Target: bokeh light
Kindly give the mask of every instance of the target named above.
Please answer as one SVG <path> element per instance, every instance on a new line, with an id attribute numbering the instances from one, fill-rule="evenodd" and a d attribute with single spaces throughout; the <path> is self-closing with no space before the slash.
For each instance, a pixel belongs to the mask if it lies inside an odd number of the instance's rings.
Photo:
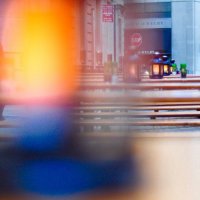
<path id="1" fill-rule="evenodd" d="M 75 26 L 75 11 L 76 1 L 61 1 L 20 1 L 21 6 L 18 5 L 19 1 L 11 1 L 10 5 L 7 8 L 7 15 L 8 17 L 10 12 L 15 13 L 20 17 L 17 24 L 16 24 L 18 31 L 14 31 L 13 33 L 9 33 L 9 42 L 12 42 L 15 47 L 21 51 L 21 76 L 20 85 L 23 89 L 24 94 L 30 97 L 38 98 L 47 96 L 62 97 L 70 97 L 74 92 L 76 87 L 75 78 L 78 73 L 77 68 L 75 67 L 77 58 L 76 55 L 78 51 L 77 46 L 77 26 Z M 3 39 L 6 39 L 7 35 L 6 28 L 3 34 Z M 8 26 L 5 18 L 5 22 L 4 24 L 5 28 Z"/>

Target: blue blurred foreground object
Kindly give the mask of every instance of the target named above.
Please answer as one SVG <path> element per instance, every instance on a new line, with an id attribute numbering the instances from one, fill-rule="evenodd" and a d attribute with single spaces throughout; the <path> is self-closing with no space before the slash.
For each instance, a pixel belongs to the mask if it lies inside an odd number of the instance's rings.
<path id="1" fill-rule="evenodd" d="M 82 191 L 90 189 L 94 186 L 95 177 L 94 176 L 94 171 L 91 166 L 77 161 L 57 160 L 40 160 L 36 161 L 32 161 L 25 163 L 21 169 L 20 178 L 21 183 L 20 183 L 24 190 L 34 193 L 38 194 L 55 195 L 62 195 L 71 194 Z"/>
<path id="2" fill-rule="evenodd" d="M 27 111 L 24 115 L 24 122 L 20 128 L 17 131 L 19 135 L 16 146 L 19 153 L 17 156 L 17 162 L 12 167 L 14 172 L 15 186 L 18 190 L 28 193 L 39 195 L 71 195 L 96 189 L 109 188 L 111 187 L 126 186 L 136 180 L 134 176 L 136 173 L 131 158 L 123 157 L 115 160 L 103 159 L 97 157 L 101 155 L 96 155 L 97 159 L 92 160 L 89 159 L 90 155 L 72 154 L 80 148 L 79 145 L 83 142 L 86 146 L 91 140 L 85 137 L 75 137 L 76 142 L 74 146 L 72 144 L 71 136 L 76 134 L 77 130 L 72 127 L 72 122 L 73 118 L 71 112 L 71 108 L 68 106 L 58 106 L 32 105 L 27 107 Z M 102 154 L 107 153 L 105 152 L 97 151 L 102 147 L 106 148 L 104 140 L 99 140 L 100 144 L 94 146 L 98 149 L 96 151 L 93 145 L 89 151 L 89 152 L 94 151 Z M 118 145 L 116 146 L 109 143 L 113 148 L 118 148 Z M 114 142 L 118 144 L 119 141 Z"/>
<path id="3" fill-rule="evenodd" d="M 19 147 L 25 150 L 40 151 L 48 151 L 55 150 L 62 146 L 63 142 L 66 142 L 67 138 L 70 134 L 71 130 L 71 122 L 70 109 L 66 106 L 55 106 L 37 105 L 34 106 L 32 105 L 27 107 L 27 112 L 24 117 L 24 121 L 21 128 L 17 129 L 19 137 L 18 142 Z"/>
<path id="4" fill-rule="evenodd" d="M 132 173 L 130 162 L 112 163 L 97 164 L 93 163 L 80 161 L 76 160 L 66 159 L 50 159 L 52 160 L 45 159 L 47 160 L 28 161 L 23 164 L 20 169 L 18 174 L 20 182 L 19 184 L 26 192 L 45 195 L 70 195 L 81 192 L 89 191 L 93 189 L 114 187 L 117 186 L 126 186 L 131 183 L 130 179 L 133 178 Z"/>

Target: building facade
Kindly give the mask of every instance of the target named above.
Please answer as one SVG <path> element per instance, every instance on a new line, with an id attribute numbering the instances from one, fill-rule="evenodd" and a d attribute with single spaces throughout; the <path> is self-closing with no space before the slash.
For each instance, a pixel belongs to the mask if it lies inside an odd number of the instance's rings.
<path id="1" fill-rule="evenodd" d="M 188 67 L 190 73 L 200 74 L 200 2 L 196 0 L 77 0 L 77 8 L 76 12 L 77 24 L 79 31 L 78 43 L 81 51 L 77 53 L 77 63 L 85 68 L 97 69 L 102 66 L 106 61 L 111 60 L 117 62 L 121 67 L 123 64 L 123 58 L 129 48 L 136 48 L 144 59 L 148 59 L 148 55 L 152 54 L 158 50 L 170 55 L 175 59 L 178 65 L 181 63 L 187 63 Z M 45 8 L 52 0 L 33 1 L 35 0 L 21 0 L 15 1 L 5 0 L 0 2 L 0 21 L 1 27 L 0 32 L 1 42 L 6 53 L 7 60 L 7 64 L 16 66 L 20 65 L 20 60 L 18 55 L 20 52 L 20 44 L 18 40 L 15 40 L 16 35 L 21 34 L 18 25 L 22 19 L 20 12 L 24 5 L 29 6 L 35 6 Z M 15 9 L 7 10 L 11 2 L 16 2 Z"/>
<path id="2" fill-rule="evenodd" d="M 124 8 L 124 17 L 125 25 L 124 34 L 124 38 L 125 44 L 124 42 L 125 55 L 130 53 L 134 51 L 138 52 L 141 58 L 142 58 L 143 64 L 148 66 L 151 59 L 155 52 L 158 51 L 167 55 L 171 56 L 172 43 L 171 42 L 172 25 L 171 20 L 171 2 L 145 2 L 147 3 L 130 2 L 130 1 L 125 3 Z"/>
<path id="3" fill-rule="evenodd" d="M 105 62 L 109 59 L 121 63 L 123 57 L 129 48 L 136 48 L 143 57 L 148 59 L 148 55 L 152 54 L 157 50 L 169 55 L 176 60 L 177 64 L 186 63 L 190 73 L 200 74 L 200 19 L 199 21 L 200 2 L 196 0 L 95 0 L 85 0 L 85 9 L 84 9 L 88 16 L 85 20 L 86 25 L 84 35 L 83 33 L 82 52 L 84 59 L 84 64 L 93 68 L 97 67 Z M 106 14 L 105 7 L 111 5 L 114 12 L 110 11 Z M 105 18 L 107 15 L 108 19 Z"/>
<path id="4" fill-rule="evenodd" d="M 81 11 L 82 16 L 80 21 L 81 23 L 81 30 L 80 34 L 81 40 L 81 50 L 80 54 L 81 54 L 80 64 L 85 67 L 95 69 L 103 66 L 103 63 L 109 60 L 120 62 L 120 60 L 123 56 L 124 52 L 124 24 L 123 20 L 124 20 L 122 12 L 123 5 L 123 1 L 121 0 L 115 2 L 107 0 L 86 0 L 82 2 L 82 13 Z"/>

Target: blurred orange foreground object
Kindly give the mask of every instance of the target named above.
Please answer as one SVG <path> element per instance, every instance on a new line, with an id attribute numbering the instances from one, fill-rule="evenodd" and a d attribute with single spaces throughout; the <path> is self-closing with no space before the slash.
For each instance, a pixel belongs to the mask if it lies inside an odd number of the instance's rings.
<path id="1" fill-rule="evenodd" d="M 30 1 L 32 2 L 24 0 L 22 4 L 21 11 L 22 19 L 19 23 L 19 29 L 20 35 L 16 35 L 15 39 L 20 40 L 19 44 L 22 52 L 21 61 L 21 66 L 22 72 L 20 81 L 23 87 L 23 97 L 20 93 L 20 98 L 34 99 L 47 98 L 59 98 L 61 97 L 67 100 L 73 95 L 76 89 L 75 81 L 78 71 L 76 66 L 78 49 L 77 48 L 77 37 L 78 33 L 76 23 L 76 5 L 77 1 L 71 0 L 64 1 L 60 0 L 52 1 Z M 15 9 L 12 7 L 19 9 L 18 0 L 12 2 L 8 7 L 8 11 Z"/>

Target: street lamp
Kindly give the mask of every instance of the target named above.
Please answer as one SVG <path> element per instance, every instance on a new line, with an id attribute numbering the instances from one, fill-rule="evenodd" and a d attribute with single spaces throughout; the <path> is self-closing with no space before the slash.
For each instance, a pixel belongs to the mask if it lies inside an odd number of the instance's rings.
<path id="1" fill-rule="evenodd" d="M 164 68 L 162 67 L 164 66 L 161 57 L 160 59 L 160 55 L 159 52 L 156 52 L 154 57 L 150 66 L 150 72 L 149 77 L 152 79 L 162 79 L 163 77 Z"/>
<path id="2" fill-rule="evenodd" d="M 137 53 L 132 55 L 131 55 L 126 62 L 125 66 L 124 67 L 124 81 L 127 82 L 139 82 L 141 80 L 140 71 L 140 59 Z"/>
<path id="3" fill-rule="evenodd" d="M 163 65 L 164 75 L 167 76 L 171 74 L 170 67 L 170 63 L 168 58 L 165 54 L 163 57 L 162 55 Z"/>
<path id="4" fill-rule="evenodd" d="M 138 64 L 132 63 L 127 67 L 127 69 L 125 71 L 125 82 L 139 82 L 140 80 L 140 69 Z"/>

